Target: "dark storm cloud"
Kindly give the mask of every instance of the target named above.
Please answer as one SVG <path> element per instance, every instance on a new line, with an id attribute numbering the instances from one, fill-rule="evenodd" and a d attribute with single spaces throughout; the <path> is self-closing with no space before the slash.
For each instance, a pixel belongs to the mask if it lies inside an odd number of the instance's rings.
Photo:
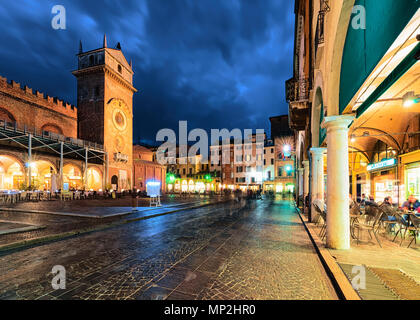
<path id="1" fill-rule="evenodd" d="M 72 103 L 76 104 L 76 83 L 70 72 L 76 68 L 76 55 L 80 38 L 86 51 L 102 45 L 103 32 L 107 34 L 109 47 L 121 42 L 123 51 L 128 60 L 133 59 L 135 72 L 134 83 L 139 92 L 134 97 L 135 139 L 153 141 L 158 130 L 167 127 L 176 129 L 180 120 L 188 120 L 189 128 L 260 128 L 269 129 L 269 116 L 287 113 L 287 107 L 284 96 L 284 81 L 291 76 L 293 44 L 293 1 L 289 0 L 227 0 L 181 0 L 119 1 L 65 0 L 59 2 L 67 9 L 67 31 L 56 31 L 51 28 L 51 8 L 58 2 L 52 1 L 21 1 L 3 2 L 0 6 L 0 16 L 3 26 L 0 36 L 0 74 L 55 96 L 59 96 Z"/>

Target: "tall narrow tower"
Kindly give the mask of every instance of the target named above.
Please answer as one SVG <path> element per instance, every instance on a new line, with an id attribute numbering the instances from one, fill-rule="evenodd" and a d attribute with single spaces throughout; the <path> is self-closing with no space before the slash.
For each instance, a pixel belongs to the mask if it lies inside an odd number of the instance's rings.
<path id="1" fill-rule="evenodd" d="M 84 52 L 80 49 L 78 56 L 78 69 L 72 73 L 77 79 L 78 113 L 78 138 L 102 144 L 108 155 L 108 166 L 104 173 L 106 184 L 110 183 L 119 190 L 132 188 L 133 184 L 132 173 L 133 118 L 133 94 L 138 91 L 133 87 L 133 73 L 132 66 L 128 63 L 121 50 L 120 46 L 116 49 L 108 48 L 105 35 L 102 48 Z"/>

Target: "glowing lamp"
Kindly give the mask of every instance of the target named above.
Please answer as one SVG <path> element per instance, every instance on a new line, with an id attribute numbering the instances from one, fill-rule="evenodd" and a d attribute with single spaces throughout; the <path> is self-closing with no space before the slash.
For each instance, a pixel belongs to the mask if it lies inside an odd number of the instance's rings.
<path id="1" fill-rule="evenodd" d="M 403 99 L 403 106 L 407 108 L 410 107 L 415 104 L 420 102 L 420 97 L 419 95 L 415 95 L 414 91 L 410 91 L 405 94 L 402 99 Z"/>

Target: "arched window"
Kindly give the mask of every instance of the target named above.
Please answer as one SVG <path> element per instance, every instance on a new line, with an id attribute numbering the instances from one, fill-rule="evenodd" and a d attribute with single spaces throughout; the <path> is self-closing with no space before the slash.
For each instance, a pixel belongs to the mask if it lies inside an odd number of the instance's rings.
<path id="1" fill-rule="evenodd" d="M 49 132 L 58 134 L 63 135 L 63 130 L 61 128 L 54 124 L 46 124 L 41 127 L 42 132 Z"/>
<path id="2" fill-rule="evenodd" d="M 4 121 L 13 123 L 17 121 L 16 120 L 14 116 L 7 110 L 3 108 L 0 107 L 0 120 L 4 120 Z"/>
<path id="3" fill-rule="evenodd" d="M 118 65 L 118 72 L 121 73 L 122 73 L 122 66 L 120 65 Z"/>
<path id="4" fill-rule="evenodd" d="M 90 66 L 94 65 L 94 58 L 96 58 L 92 55 L 90 55 L 89 58 L 89 64 Z"/>

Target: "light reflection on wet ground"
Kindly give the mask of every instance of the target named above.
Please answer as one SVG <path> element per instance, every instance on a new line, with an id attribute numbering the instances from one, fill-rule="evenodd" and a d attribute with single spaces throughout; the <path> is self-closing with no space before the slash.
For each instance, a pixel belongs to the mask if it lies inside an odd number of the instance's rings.
<path id="1" fill-rule="evenodd" d="M 166 298 L 170 299 L 223 298 L 251 297 L 253 283 L 244 289 L 233 285 L 227 288 L 222 287 L 223 281 L 231 281 L 220 276 L 224 272 L 238 280 L 245 276 L 244 270 L 237 266 L 238 262 L 243 266 L 246 262 L 239 254 L 247 251 L 250 244 L 258 244 L 253 251 L 247 253 L 251 261 L 255 252 L 255 265 L 266 265 L 266 269 L 260 271 L 273 274 L 271 268 L 277 268 L 276 262 L 264 262 L 268 253 L 279 254 L 279 259 L 285 259 L 280 266 L 294 265 L 289 272 L 291 281 L 302 286 L 300 278 L 310 278 L 310 287 L 319 284 L 319 291 L 325 293 L 325 298 L 334 297 L 328 280 L 305 232 L 293 213 L 289 202 L 273 204 L 270 200 L 252 202 L 244 208 L 234 202 L 178 212 L 177 213 L 131 223 L 105 230 L 17 252 L 0 257 L 0 299 L 149 299 Z M 54 265 L 65 266 L 67 274 L 67 290 L 51 290 L 51 270 Z M 304 276 L 294 270 L 301 263 L 305 272 L 309 270 L 313 274 Z M 311 288 L 308 292 L 294 295 L 290 292 L 290 297 L 311 297 Z M 256 299 L 265 297 L 260 288 L 255 288 Z M 287 260 L 296 260 L 301 254 L 306 260 L 298 263 Z M 283 210 L 288 214 L 280 219 Z M 282 298 L 279 288 L 277 298 Z M 276 283 L 280 279 L 271 279 Z M 271 233 L 266 231 L 272 227 Z M 266 286 L 274 285 L 267 282 Z"/>

